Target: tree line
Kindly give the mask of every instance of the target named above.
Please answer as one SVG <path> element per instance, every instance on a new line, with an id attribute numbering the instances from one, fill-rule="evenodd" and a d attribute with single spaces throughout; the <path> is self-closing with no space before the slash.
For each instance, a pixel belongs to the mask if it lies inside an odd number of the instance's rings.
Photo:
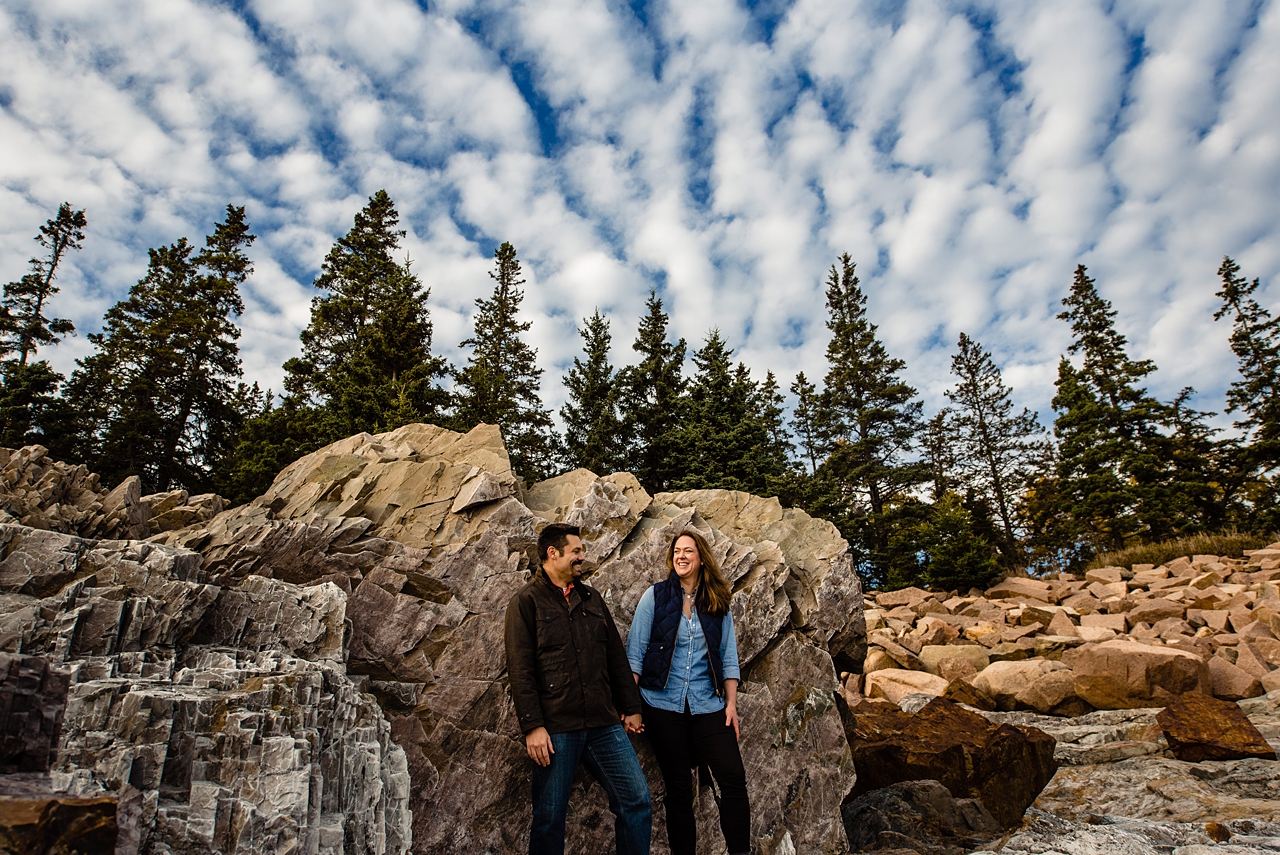
<path id="1" fill-rule="evenodd" d="M 1029 409 L 1018 410 L 990 352 L 963 332 L 955 346 L 946 406 L 930 416 L 871 321 L 853 259 L 843 254 L 827 273 L 827 369 L 818 383 L 799 373 L 788 388 L 796 401 L 790 414 L 775 374 L 756 379 L 714 327 L 692 353 L 685 339 L 672 340 L 662 299 L 651 291 L 632 344 L 633 364 L 613 366 L 611 324 L 597 310 L 579 326 L 583 352 L 564 375 L 563 434 L 541 399 L 542 376 L 520 312 L 525 283 L 515 247 L 505 242 L 495 250 L 490 296 L 478 298 L 460 367 L 434 353 L 428 290 L 399 251 L 404 232 L 391 197 L 376 192 L 323 260 L 299 356 L 286 361 L 279 395 L 242 381 L 237 318 L 245 309 L 239 290 L 254 270 L 247 253 L 254 240 L 243 207 L 230 206 L 200 248 L 186 240 L 150 250 L 146 274 L 105 314 L 102 332 L 87 336 L 94 349 L 64 378 L 39 353 L 75 331 L 71 321 L 46 316 L 60 266 L 85 240 L 86 213 L 64 203 L 35 237 L 41 249 L 25 276 L 5 285 L 0 310 L 0 445 L 43 444 L 56 459 L 85 464 L 109 485 L 136 474 L 147 491 L 215 491 L 237 504 L 260 495 L 287 464 L 339 438 L 425 421 L 463 431 L 485 422 L 501 427 L 514 470 L 529 483 L 574 468 L 633 472 L 649 492 L 724 487 L 774 497 L 832 522 L 850 542 L 859 574 L 877 588 L 923 583 L 946 588 L 981 586 L 1005 571 L 1077 568 L 1101 551 L 1229 527 L 1268 532 L 1280 527 L 1276 478 L 1280 449 L 1280 322 L 1257 302 L 1259 280 L 1248 281 L 1231 258 L 1223 259 L 1215 320 L 1228 319 L 1240 373 L 1227 393 L 1228 412 L 1237 414 L 1237 435 L 1223 438 L 1189 402 L 1193 389 L 1161 402 L 1144 385 L 1157 366 L 1129 356 L 1112 308 L 1080 265 L 1058 316 L 1070 326 L 1072 342 L 1059 364 L 1050 430 Z"/>

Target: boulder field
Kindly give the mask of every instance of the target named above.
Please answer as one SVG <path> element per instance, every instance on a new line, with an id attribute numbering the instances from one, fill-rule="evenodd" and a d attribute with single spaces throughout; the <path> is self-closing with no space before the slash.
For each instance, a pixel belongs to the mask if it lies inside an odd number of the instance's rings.
<path id="1" fill-rule="evenodd" d="M 1050 580 L 1011 577 L 984 591 L 937 593 L 914 587 L 868 595 L 867 619 L 869 651 L 861 671 L 841 674 L 845 694 L 897 701 L 913 692 L 948 697 L 983 709 L 1030 710 L 1046 714 L 1078 715 L 1094 710 L 1154 707 L 1190 691 L 1233 701 L 1259 696 L 1280 686 L 1280 542 L 1248 553 L 1244 559 L 1204 555 L 1186 556 L 1159 566 L 1107 567 L 1088 570 L 1081 579 L 1067 573 Z"/>

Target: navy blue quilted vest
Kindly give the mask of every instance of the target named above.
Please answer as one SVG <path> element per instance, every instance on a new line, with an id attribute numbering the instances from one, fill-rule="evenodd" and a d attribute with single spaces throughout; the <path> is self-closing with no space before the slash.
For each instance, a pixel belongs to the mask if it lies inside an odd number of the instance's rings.
<path id="1" fill-rule="evenodd" d="M 682 616 L 684 594 L 677 575 L 673 571 L 666 580 L 654 586 L 654 613 L 649 642 L 644 657 L 639 687 L 659 691 L 664 690 L 669 675 L 680 621 Z M 723 616 L 713 616 L 699 609 L 698 615 L 707 646 L 713 686 L 717 695 L 723 695 L 723 669 L 720 656 Z"/>

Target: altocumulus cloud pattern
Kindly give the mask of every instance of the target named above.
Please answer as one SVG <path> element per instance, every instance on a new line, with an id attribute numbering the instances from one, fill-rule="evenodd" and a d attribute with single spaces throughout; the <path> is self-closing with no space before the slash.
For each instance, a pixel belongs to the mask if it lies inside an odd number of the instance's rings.
<path id="1" fill-rule="evenodd" d="M 613 321 L 616 360 L 625 361 L 647 290 L 657 287 L 673 313 L 673 330 L 696 344 L 715 325 L 755 371 L 822 373 L 824 270 L 846 249 L 858 261 L 874 321 L 930 404 L 940 403 L 955 337 L 963 330 L 993 350 L 1024 402 L 1044 410 L 1068 330 L 1054 318 L 1076 262 L 1085 262 L 1117 309 L 1135 355 L 1158 361 L 1154 390 L 1167 397 L 1189 383 L 1202 390 L 1201 408 L 1217 408 L 1235 369 L 1224 325 L 1211 322 L 1218 261 L 1229 253 L 1264 284 L 1263 302 L 1275 308 L 1280 290 L 1280 3 L 1177 0 L 953 2 L 541 0 L 527 2 L 272 0 L 0 0 L 0 277 L 22 274 L 36 228 L 64 199 L 89 210 L 89 241 L 64 275 L 55 311 L 89 332 L 145 269 L 146 247 L 204 235 L 228 202 L 245 205 L 258 236 L 242 343 L 247 377 L 278 388 L 281 362 L 295 352 L 321 258 L 371 192 L 385 187 L 401 208 L 408 252 L 431 291 L 438 349 L 455 359 L 497 241 L 512 240 L 527 265 L 529 314 L 551 404 L 564 396 L 557 378 L 579 348 L 574 322 L 598 305 Z M 89 347 L 81 336 L 48 353 L 63 372 Z"/>

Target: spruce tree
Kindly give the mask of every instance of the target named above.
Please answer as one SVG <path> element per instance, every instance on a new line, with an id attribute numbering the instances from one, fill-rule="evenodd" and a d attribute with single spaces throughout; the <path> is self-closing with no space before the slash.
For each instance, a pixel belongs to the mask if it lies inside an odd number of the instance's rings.
<path id="1" fill-rule="evenodd" d="M 286 363 L 286 387 L 292 408 L 320 407 L 327 441 L 364 431 L 377 432 L 415 421 L 441 421 L 448 399 L 437 380 L 449 372 L 444 360 L 431 354 L 433 332 L 427 305 L 429 294 L 411 270 L 409 259 L 400 262 L 394 257 L 405 231 L 396 228 L 400 219 L 392 199 L 380 189 L 355 216 L 352 229 L 332 246 L 313 285 L 321 293 L 312 299 L 311 322 L 301 334 L 303 356 Z"/>
<path id="2" fill-rule="evenodd" d="M 825 377 L 820 424 L 832 439 L 833 450 L 823 466 L 824 474 L 838 489 L 837 523 L 858 552 L 863 576 L 872 584 L 882 579 L 890 563 L 889 536 L 894 516 L 918 485 L 930 477 L 927 464 L 909 459 L 921 424 L 921 404 L 916 398 L 916 391 L 899 377 L 906 363 L 889 355 L 866 313 L 866 301 L 850 255 L 844 254 L 829 273 L 827 284 L 828 327 L 833 335 L 827 349 L 828 372 Z"/>
<path id="3" fill-rule="evenodd" d="M 639 363 L 621 370 L 619 378 L 623 403 L 624 421 L 629 448 L 629 469 L 650 493 L 666 491 L 683 473 L 684 462 L 680 459 L 678 432 L 685 403 L 685 381 L 682 374 L 687 346 L 683 338 L 672 344 L 667 338 L 668 316 L 663 310 L 663 302 L 651 291 L 646 304 L 646 315 L 642 318 L 632 348 L 640 357 Z"/>
<path id="4" fill-rule="evenodd" d="M 1059 442 L 1059 491 L 1071 514 L 1082 526 L 1096 549 L 1119 549 L 1132 539 L 1159 540 L 1176 534 L 1176 511 L 1170 503 L 1167 446 L 1160 430 L 1167 416 L 1167 407 L 1148 395 L 1140 384 L 1156 367 L 1150 360 L 1132 360 L 1126 353 L 1127 340 L 1114 327 L 1115 314 L 1108 301 L 1100 297 L 1083 264 L 1076 270 L 1070 294 L 1062 302 L 1068 308 L 1058 317 L 1070 322 L 1074 338 L 1068 352 L 1083 358 L 1079 369 L 1062 359 L 1053 405 L 1058 414 L 1054 430 Z"/>
<path id="5" fill-rule="evenodd" d="M 825 459 L 828 449 L 827 444 L 824 440 L 818 420 L 820 416 L 820 399 L 816 388 L 806 377 L 803 372 L 799 372 L 789 390 L 796 396 L 797 402 L 793 411 L 791 423 L 793 432 L 799 444 L 799 451 L 803 460 L 808 464 L 807 474 L 811 476 L 816 473 L 821 460 Z"/>
<path id="6" fill-rule="evenodd" d="M 246 412 L 241 407 L 259 393 L 236 382 L 241 372 L 237 340 L 241 334 L 232 318 L 244 311 L 239 289 L 253 268 L 244 252 L 253 241 L 242 207 L 227 206 L 226 216 L 198 253 L 184 238 L 169 246 L 150 250 L 147 274 L 105 316 L 105 331 L 88 336 L 96 351 L 80 361 L 67 386 L 66 396 L 83 420 L 81 458 L 110 483 L 137 474 L 148 492 L 181 487 L 198 491 L 211 487 L 213 470 L 224 464 Z"/>
<path id="7" fill-rule="evenodd" d="M 70 446 L 70 414 L 64 403 L 55 396 L 63 377 L 52 369 L 46 360 L 32 360 L 40 347 L 54 344 L 75 331 L 74 324 L 68 319 L 46 317 L 47 300 L 59 291 L 55 283 L 58 270 L 68 251 L 81 249 L 87 220 L 83 210 L 74 211 L 69 203 L 63 202 L 54 218 L 45 222 L 35 239 L 46 252 L 41 256 L 29 260 L 30 272 L 14 282 L 5 284 L 0 309 L 0 446 L 15 447 L 36 443 L 43 444 L 57 457 L 66 456 Z"/>
<path id="8" fill-rule="evenodd" d="M 1038 460 L 1042 458 L 1045 438 L 1034 413 L 1025 408 L 1019 413 L 1014 409 L 1011 392 L 1004 383 L 999 369 L 981 345 L 961 332 L 951 370 L 958 383 L 946 393 L 955 408 L 953 420 L 957 443 L 954 450 L 964 484 L 972 489 L 995 511 L 1000 527 L 1000 552 L 1009 568 L 1021 564 L 1015 506 Z"/>
<path id="9" fill-rule="evenodd" d="M 718 488 L 740 490 L 761 495 L 777 495 L 789 470 L 790 443 L 785 433 L 780 391 L 771 372 L 763 385 L 755 383 L 744 363 L 732 364 L 733 351 L 727 347 L 718 329 L 711 330 L 703 346 L 692 356 L 697 370 L 688 387 L 688 402 L 676 436 L 677 457 L 685 472 L 671 487 L 678 490 Z"/>
<path id="10" fill-rule="evenodd" d="M 1256 277 L 1251 282 L 1241 275 L 1239 265 L 1229 257 L 1225 257 L 1218 271 L 1222 286 L 1216 294 L 1224 303 L 1214 314 L 1215 321 L 1231 314 L 1234 325 L 1229 343 L 1238 360 L 1240 378 L 1231 383 L 1227 393 L 1228 412 L 1243 415 L 1235 424 L 1246 434 L 1246 445 L 1242 457 L 1252 476 L 1265 476 L 1280 466 L 1280 321 L 1258 303 L 1255 296 L 1260 284 Z"/>
<path id="11" fill-rule="evenodd" d="M 569 399 L 560 410 L 565 427 L 565 452 L 569 466 L 585 468 L 602 475 L 620 470 L 626 463 L 625 437 L 619 407 L 619 391 L 617 378 L 609 359 L 611 340 L 608 322 L 597 309 L 580 330 L 586 361 L 575 357 L 573 366 L 562 380 L 569 393 Z"/>
<path id="12" fill-rule="evenodd" d="M 530 483 L 548 477 L 556 467 L 558 441 L 550 413 L 542 405 L 539 391 L 542 369 L 536 366 L 536 352 L 521 336 L 531 328 L 531 322 L 519 320 L 519 308 L 523 298 L 521 268 L 514 245 L 504 241 L 495 251 L 495 269 L 489 274 L 496 284 L 490 299 L 477 298 L 472 335 L 461 344 L 472 350 L 468 362 L 456 375 L 455 399 L 457 406 L 455 425 L 463 431 L 482 423 L 496 424 L 501 429 L 514 470 Z"/>
<path id="13" fill-rule="evenodd" d="M 957 453 L 958 438 L 952 411 L 945 407 L 924 423 L 921 443 L 923 455 L 929 466 L 932 486 L 931 497 L 934 502 L 938 501 L 946 494 L 960 487 L 958 470 L 960 466 Z"/>

